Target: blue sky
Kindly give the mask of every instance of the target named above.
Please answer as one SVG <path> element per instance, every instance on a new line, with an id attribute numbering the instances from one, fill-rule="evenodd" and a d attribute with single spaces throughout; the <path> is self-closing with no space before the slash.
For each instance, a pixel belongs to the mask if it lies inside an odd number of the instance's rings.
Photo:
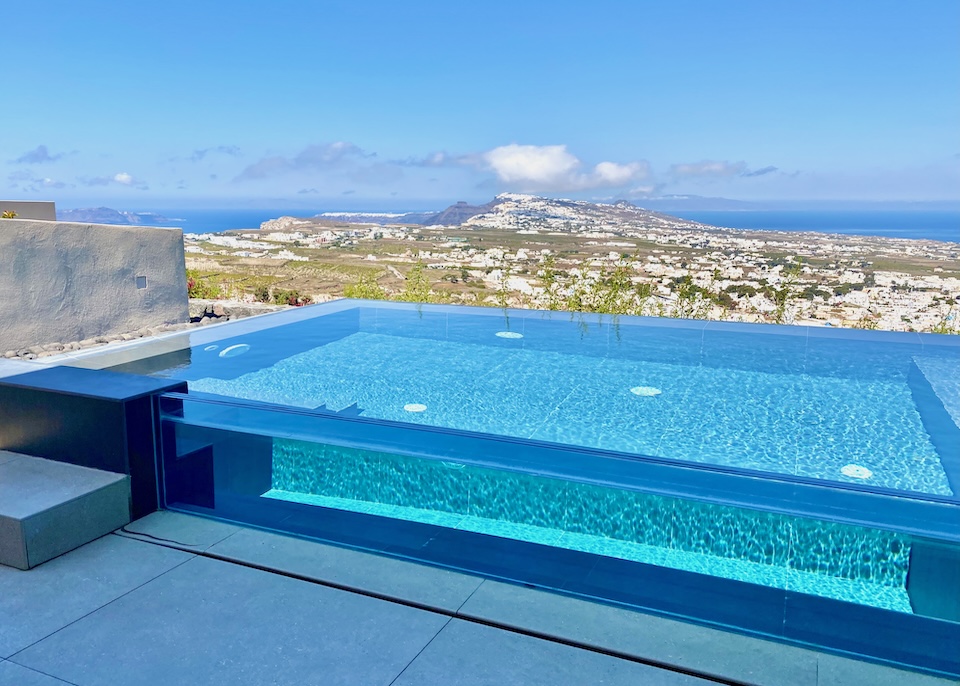
<path id="1" fill-rule="evenodd" d="M 140 0 L 132 3 L 52 0 L 5 6 L 0 51 L 4 104 L 0 112 L 0 195 L 17 199 L 54 199 L 63 207 L 108 204 L 124 208 L 279 207 L 427 209 L 457 200 L 482 201 L 503 190 L 592 199 L 690 194 L 757 200 L 960 200 L 960 3 L 955 0 L 805 2 L 732 0 L 487 2 L 257 1 Z"/>

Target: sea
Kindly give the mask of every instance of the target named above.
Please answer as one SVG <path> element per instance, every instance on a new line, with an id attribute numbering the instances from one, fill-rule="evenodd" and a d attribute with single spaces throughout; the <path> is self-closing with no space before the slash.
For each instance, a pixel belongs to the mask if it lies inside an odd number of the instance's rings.
<path id="1" fill-rule="evenodd" d="M 745 210 L 728 210 L 724 211 L 672 211 L 667 214 L 715 226 L 728 228 L 801 232 L 808 231 L 836 234 L 858 235 L 960 242 L 960 210 Z"/>
<path id="2" fill-rule="evenodd" d="M 686 211 L 677 210 L 664 213 L 706 224 L 727 228 L 845 234 L 960 242 L 960 210 L 762 210 Z M 285 215 L 307 217 L 320 213 L 323 209 L 309 210 L 273 209 L 246 209 L 162 210 L 157 212 L 171 219 L 170 224 L 184 229 L 185 233 L 219 232 L 234 229 L 257 229 L 262 222 Z"/>

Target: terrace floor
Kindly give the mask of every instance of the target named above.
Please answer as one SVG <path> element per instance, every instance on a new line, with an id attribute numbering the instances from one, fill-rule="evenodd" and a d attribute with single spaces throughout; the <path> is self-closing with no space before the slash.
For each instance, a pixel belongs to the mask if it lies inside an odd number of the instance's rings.
<path id="1" fill-rule="evenodd" d="M 944 686 L 953 682 L 448 571 L 171 512 L 159 512 L 27 572 L 0 566 L 0 686 L 207 684 L 462 684 L 655 684 L 659 685 L 738 684 Z"/>

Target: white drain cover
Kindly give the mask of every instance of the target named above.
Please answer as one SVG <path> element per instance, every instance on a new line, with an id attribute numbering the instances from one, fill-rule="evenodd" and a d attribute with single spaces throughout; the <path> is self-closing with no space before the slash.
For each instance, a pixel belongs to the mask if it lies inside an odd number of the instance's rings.
<path id="1" fill-rule="evenodd" d="M 852 478 L 865 479 L 869 478 L 873 475 L 872 471 L 865 467 L 853 464 L 849 464 L 842 467 L 840 471 L 844 475 Z"/>
<path id="2" fill-rule="evenodd" d="M 414 412 L 416 413 L 423 412 L 427 409 L 426 405 L 422 404 L 414 403 L 406 404 L 403 409 L 408 412 Z"/>
<path id="3" fill-rule="evenodd" d="M 639 396 L 646 397 L 650 397 L 659 395 L 663 392 L 659 389 L 654 387 L 644 386 L 638 386 L 630 389 L 631 393 Z"/>
<path id="4" fill-rule="evenodd" d="M 515 332 L 507 331 L 501 331 L 494 334 L 498 337 L 510 339 L 518 339 L 523 338 L 523 334 Z"/>

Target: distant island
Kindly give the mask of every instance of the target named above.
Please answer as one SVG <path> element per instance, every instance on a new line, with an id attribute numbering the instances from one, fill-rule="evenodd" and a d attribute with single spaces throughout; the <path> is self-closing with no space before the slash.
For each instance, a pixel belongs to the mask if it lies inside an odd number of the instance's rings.
<path id="1" fill-rule="evenodd" d="M 105 207 L 97 207 L 95 208 L 57 209 L 57 220 L 72 222 L 123 225 L 143 225 L 168 226 L 178 221 L 156 213 L 150 212 L 135 212 L 123 211 Z"/>

